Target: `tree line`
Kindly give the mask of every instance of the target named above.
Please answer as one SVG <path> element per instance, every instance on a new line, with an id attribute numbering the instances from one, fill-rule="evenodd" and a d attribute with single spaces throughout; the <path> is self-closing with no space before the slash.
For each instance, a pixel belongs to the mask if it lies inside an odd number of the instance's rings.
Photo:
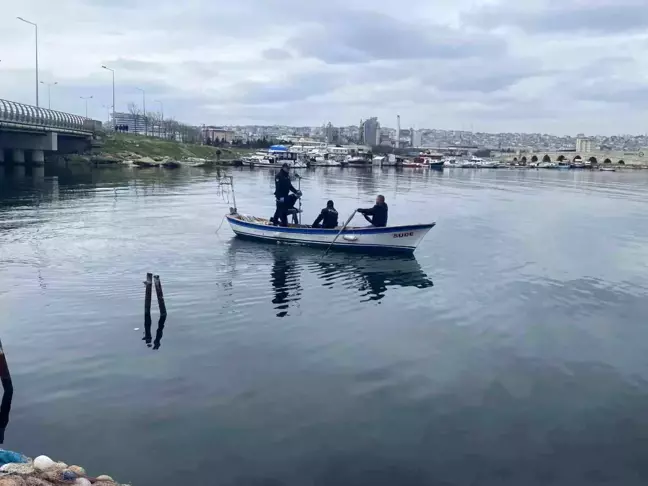
<path id="1" fill-rule="evenodd" d="M 202 134 L 199 127 L 189 125 L 179 122 L 172 117 L 164 117 L 160 112 L 147 112 L 145 116 L 138 105 L 131 102 L 128 106 L 128 112 L 133 117 L 136 126 L 132 127 L 125 125 L 117 125 L 113 127 L 116 131 L 125 132 L 139 133 L 143 124 L 145 135 L 156 136 L 163 139 L 180 140 L 189 143 L 202 143 Z"/>

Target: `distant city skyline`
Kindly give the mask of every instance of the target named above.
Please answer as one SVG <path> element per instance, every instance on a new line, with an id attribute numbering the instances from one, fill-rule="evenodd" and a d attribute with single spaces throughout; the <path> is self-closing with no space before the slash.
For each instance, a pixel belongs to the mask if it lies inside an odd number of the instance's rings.
<path id="1" fill-rule="evenodd" d="M 460 145 L 494 149 L 532 149 L 553 151 L 562 150 L 578 150 L 587 151 L 595 149 L 620 151 L 625 150 L 635 150 L 648 147 L 648 135 L 639 135 L 589 136 L 581 132 L 574 135 L 556 136 L 550 134 L 510 132 L 495 133 L 454 130 L 401 128 L 401 147 L 444 147 Z M 365 130 L 365 123 L 336 127 L 331 122 L 315 126 L 263 125 L 223 125 L 232 132 L 232 137 L 244 140 L 267 137 L 275 139 L 285 139 L 298 137 L 311 138 L 333 144 L 365 143 L 368 133 L 372 134 L 369 138 L 373 140 L 373 129 Z M 395 148 L 396 128 L 380 126 L 379 120 L 369 119 L 378 124 L 380 137 L 376 131 L 376 145 Z"/>

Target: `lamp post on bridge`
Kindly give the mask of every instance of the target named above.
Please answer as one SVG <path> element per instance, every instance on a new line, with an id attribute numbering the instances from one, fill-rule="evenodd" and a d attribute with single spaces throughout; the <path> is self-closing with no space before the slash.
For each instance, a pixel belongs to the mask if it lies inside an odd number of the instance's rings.
<path id="1" fill-rule="evenodd" d="M 51 109 L 51 86 L 59 84 L 57 83 L 59 82 L 47 83 L 40 81 L 40 84 L 43 84 L 47 86 L 48 88 L 48 109 Z"/>
<path id="2" fill-rule="evenodd" d="M 93 96 L 90 96 L 86 97 L 82 96 L 79 98 L 85 100 L 85 117 L 87 120 L 88 116 L 88 100 L 93 98 Z"/>
<path id="3" fill-rule="evenodd" d="M 35 30 L 35 65 L 36 77 L 35 81 L 36 93 L 36 107 L 39 107 L 39 78 L 38 55 L 38 27 L 36 23 L 27 20 L 21 17 L 17 17 L 17 19 L 30 25 L 34 26 Z"/>
<path id="4" fill-rule="evenodd" d="M 116 110 L 115 103 L 115 71 L 112 69 L 102 64 L 102 68 L 112 72 L 112 111 L 113 119 L 112 121 L 113 125 L 113 129 L 116 123 L 115 110 Z"/>
<path id="5" fill-rule="evenodd" d="M 135 88 L 138 90 L 142 92 L 143 100 L 143 113 L 145 128 L 145 136 L 148 134 L 147 125 L 146 109 L 145 96 L 145 90 L 141 88 Z"/>

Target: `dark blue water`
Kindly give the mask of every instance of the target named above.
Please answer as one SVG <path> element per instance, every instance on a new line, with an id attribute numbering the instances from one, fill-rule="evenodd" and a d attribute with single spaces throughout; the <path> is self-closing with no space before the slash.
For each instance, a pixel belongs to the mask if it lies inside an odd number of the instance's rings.
<path id="1" fill-rule="evenodd" d="M 475 170 L 446 172 L 322 170 L 302 174 L 306 219 L 314 218 L 327 199 L 333 198 L 343 218 L 381 193 L 388 198 L 391 223 L 438 222 L 412 258 L 371 258 L 331 254 L 322 259 L 322 251 L 235 241 L 226 224 L 215 234 L 229 205 L 215 171 L 46 168 L 33 171 L 19 167 L 0 171 L 0 306 L 3 342 L 16 388 L 4 446 L 33 456 L 42 453 L 133 484 L 304 485 L 645 485 L 648 477 L 648 176 L 641 173 Z M 273 211 L 271 172 L 234 171 L 239 210 L 268 217 Z M 150 334 L 145 336 L 142 281 L 147 271 L 161 274 L 169 315 L 163 329 L 158 329 L 156 309 Z"/>

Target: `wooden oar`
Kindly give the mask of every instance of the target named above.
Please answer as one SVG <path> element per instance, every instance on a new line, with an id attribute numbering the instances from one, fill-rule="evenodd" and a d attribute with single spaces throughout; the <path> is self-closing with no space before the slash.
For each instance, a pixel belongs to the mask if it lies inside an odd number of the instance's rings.
<path id="1" fill-rule="evenodd" d="M 355 215 L 357 211 L 358 210 L 354 210 L 354 211 L 345 223 L 332 242 L 327 249 L 323 257 L 327 255 L 330 249 L 333 245 L 337 239 L 344 230 Z"/>

